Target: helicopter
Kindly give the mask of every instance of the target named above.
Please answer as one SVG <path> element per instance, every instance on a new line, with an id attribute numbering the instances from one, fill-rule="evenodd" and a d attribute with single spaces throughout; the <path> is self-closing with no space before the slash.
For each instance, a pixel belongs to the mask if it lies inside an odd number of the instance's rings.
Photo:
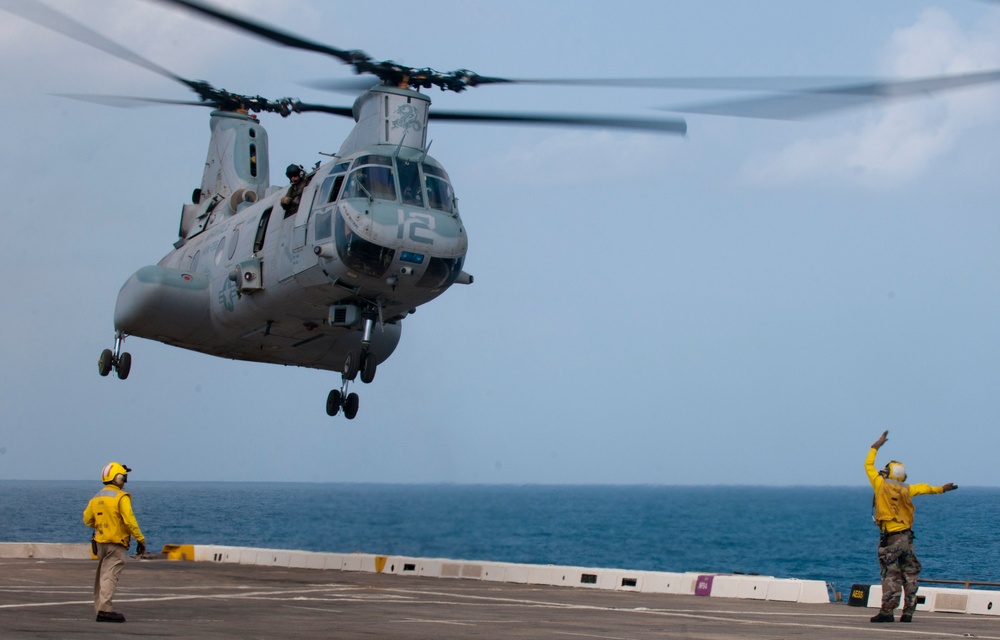
<path id="1" fill-rule="evenodd" d="M 469 241 L 446 166 L 430 155 L 427 127 L 430 119 L 614 127 L 678 134 L 686 132 L 685 121 L 674 118 L 626 118 L 447 112 L 431 110 L 426 88 L 457 92 L 482 85 L 520 82 L 461 70 L 445 73 L 375 60 L 362 53 L 314 43 L 195 1 L 167 1 L 280 44 L 332 56 L 369 80 L 352 107 L 338 107 L 234 94 L 176 75 L 106 41 L 104 49 L 187 86 L 200 100 L 156 102 L 209 107 L 211 136 L 202 181 L 183 208 L 174 249 L 156 264 L 138 269 L 121 288 L 114 316 L 114 345 L 99 354 L 98 373 L 127 379 L 133 360 L 124 347 L 126 337 L 135 336 L 230 359 L 300 366 L 341 372 L 341 386 L 328 392 L 326 414 L 356 417 L 360 399 L 348 386 L 357 379 L 369 384 L 400 342 L 402 321 L 421 305 L 429 303 L 455 284 L 472 284 L 475 278 L 463 270 Z M 285 173 L 305 184 L 297 204 L 288 201 L 291 187 L 271 187 L 267 133 L 255 114 L 272 113 L 284 116 L 315 111 L 354 119 L 356 124 L 330 162 L 307 169 L 291 167 Z"/>

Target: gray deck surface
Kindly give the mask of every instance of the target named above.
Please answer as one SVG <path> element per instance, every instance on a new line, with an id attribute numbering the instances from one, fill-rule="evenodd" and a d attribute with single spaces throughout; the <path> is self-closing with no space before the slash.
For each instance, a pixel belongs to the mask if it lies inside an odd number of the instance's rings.
<path id="1" fill-rule="evenodd" d="M 3 640 L 78 638 L 422 638 L 440 640 L 455 638 L 520 638 L 665 639 L 797 638 L 842 640 L 880 638 L 975 638 L 1000 640 L 1000 617 L 918 612 L 913 623 L 873 624 L 867 620 L 876 610 L 837 604 L 804 604 L 512 584 L 468 580 L 159 560 L 129 560 L 119 585 L 114 607 L 129 620 L 124 624 L 96 623 L 91 596 L 95 563 L 84 560 L 0 559 L 0 636 Z"/>

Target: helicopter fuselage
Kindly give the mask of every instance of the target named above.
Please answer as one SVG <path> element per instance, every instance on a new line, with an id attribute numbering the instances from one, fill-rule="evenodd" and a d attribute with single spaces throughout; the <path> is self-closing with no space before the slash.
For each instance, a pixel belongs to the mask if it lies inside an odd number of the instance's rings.
<path id="1" fill-rule="evenodd" d="M 458 282 L 471 283 L 472 277 L 462 271 L 468 244 L 448 175 L 439 163 L 427 155 L 422 133 L 427 119 L 408 105 L 430 102 L 418 92 L 385 87 L 361 97 L 355 107 L 358 126 L 334 159 L 310 173 L 297 210 L 285 210 L 281 202 L 289 188 L 266 187 L 266 133 L 251 115 L 213 112 L 213 141 L 202 184 L 192 204 L 183 206 L 180 240 L 158 264 L 140 268 L 121 289 L 115 311 L 115 331 L 227 358 L 341 371 L 349 354 L 365 349 L 379 363 L 390 357 L 400 338 L 402 319 Z M 407 131 L 393 141 L 391 120 L 412 132 L 418 127 L 413 146 L 406 145 Z M 374 124 L 374 136 L 365 130 Z"/>

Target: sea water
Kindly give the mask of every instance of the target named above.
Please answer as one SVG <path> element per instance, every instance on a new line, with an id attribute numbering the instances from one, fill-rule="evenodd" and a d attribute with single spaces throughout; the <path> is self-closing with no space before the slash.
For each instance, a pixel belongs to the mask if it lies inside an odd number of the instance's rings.
<path id="1" fill-rule="evenodd" d="M 865 487 L 397 485 L 359 484 L 147 482 L 136 480 L 128 483 L 136 515 L 152 551 L 166 544 L 209 544 L 333 552 L 343 552 L 675 572 L 740 573 L 825 581 L 844 593 L 855 583 L 879 583 L 876 555 L 878 532 L 872 520 L 871 488 Z M 954 493 L 916 497 L 916 551 L 924 566 L 922 578 L 1000 582 L 1000 545 L 996 544 L 1000 509 L 1000 488 L 962 488 Z M 0 542 L 86 542 L 92 531 L 82 523 L 82 512 L 89 498 L 101 488 L 100 483 L 57 481 L 0 481 Z"/>

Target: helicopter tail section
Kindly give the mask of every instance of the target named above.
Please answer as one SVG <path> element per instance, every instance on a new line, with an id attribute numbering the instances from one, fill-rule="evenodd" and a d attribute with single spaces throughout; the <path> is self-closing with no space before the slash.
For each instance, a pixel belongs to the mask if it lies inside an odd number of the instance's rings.
<path id="1" fill-rule="evenodd" d="M 247 114 L 217 110 L 212 112 L 210 124 L 212 135 L 206 158 L 204 173 L 196 204 L 213 198 L 226 199 L 236 196 L 239 202 L 253 202 L 264 196 L 269 185 L 268 142 L 266 131 L 254 117 Z M 235 199 L 230 206 L 233 214 L 238 203 Z"/>

